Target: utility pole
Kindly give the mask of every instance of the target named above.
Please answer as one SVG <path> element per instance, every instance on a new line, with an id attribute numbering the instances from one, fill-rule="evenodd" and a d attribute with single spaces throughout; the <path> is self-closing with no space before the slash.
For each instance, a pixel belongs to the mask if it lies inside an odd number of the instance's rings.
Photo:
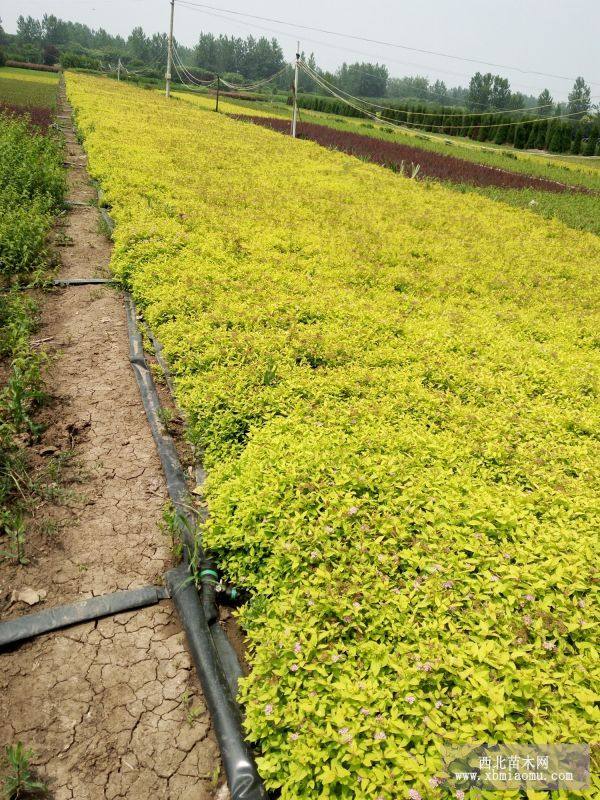
<path id="1" fill-rule="evenodd" d="M 171 0 L 170 23 L 168 45 L 166 79 L 166 98 L 170 98 L 172 60 L 173 58 L 173 32 L 174 16 L 175 0 Z"/>
<path id="2" fill-rule="evenodd" d="M 122 80 L 121 79 L 121 59 L 120 56 L 118 62 L 117 73 L 118 81 Z"/>
<path id="3" fill-rule="evenodd" d="M 220 82 L 220 77 L 221 76 L 217 75 L 217 83 L 216 102 L 215 111 L 218 112 L 219 110 L 219 102 Z"/>
<path id="4" fill-rule="evenodd" d="M 292 137 L 296 138 L 296 130 L 298 110 L 297 104 L 298 86 L 299 61 L 300 59 L 300 44 L 298 40 L 297 44 L 297 48 L 295 66 L 293 97 L 293 111 L 291 133 Z"/>

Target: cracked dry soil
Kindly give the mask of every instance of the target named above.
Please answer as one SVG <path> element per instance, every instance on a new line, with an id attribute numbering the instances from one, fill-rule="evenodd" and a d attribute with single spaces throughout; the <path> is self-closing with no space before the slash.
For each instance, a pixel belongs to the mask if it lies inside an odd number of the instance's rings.
<path id="1" fill-rule="evenodd" d="M 36 753 L 33 763 L 55 799 L 98 800 L 163 798 L 167 800 L 204 800 L 215 796 L 219 780 L 220 762 L 210 720 L 177 617 L 169 600 L 154 606 L 46 635 L 0 654 L 0 747 L 21 740 Z M 70 453 L 65 473 L 72 484 L 56 501 L 41 501 L 35 513 L 37 525 L 28 542 L 30 563 L 24 566 L 0 566 L 0 597 L 4 597 L 3 619 L 104 593 L 156 583 L 171 561 L 169 540 L 158 528 L 167 494 L 161 467 L 128 358 L 128 340 L 122 296 L 105 285 L 62 288 L 42 298 L 40 336 L 52 358 L 46 381 L 52 400 L 39 452 Z M 92 204 L 97 198 L 86 171 L 86 157 L 74 134 L 64 93 L 60 105 L 65 138 L 70 200 L 76 202 L 58 233 L 62 265 L 59 277 L 107 277 L 111 246 L 102 232 L 98 209 Z M 5 599 L 25 586 L 48 591 L 44 602 L 31 608 Z"/>

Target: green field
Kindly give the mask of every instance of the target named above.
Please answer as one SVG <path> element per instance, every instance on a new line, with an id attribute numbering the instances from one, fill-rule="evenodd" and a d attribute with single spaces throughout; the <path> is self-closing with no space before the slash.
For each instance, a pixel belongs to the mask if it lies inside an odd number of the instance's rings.
<path id="1" fill-rule="evenodd" d="M 0 70 L 0 103 L 31 107 L 46 107 L 55 110 L 59 77 L 57 73 L 45 72 L 3 66 Z"/>

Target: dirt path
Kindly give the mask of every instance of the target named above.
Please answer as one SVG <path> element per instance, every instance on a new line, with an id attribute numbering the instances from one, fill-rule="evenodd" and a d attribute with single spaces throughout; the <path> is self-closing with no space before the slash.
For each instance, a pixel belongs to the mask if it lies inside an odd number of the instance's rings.
<path id="1" fill-rule="evenodd" d="M 160 605 L 47 635 L 0 655 L 0 746 L 21 740 L 38 754 L 34 760 L 56 799 L 96 800 L 102 798 L 202 800 L 214 796 L 219 770 L 218 750 L 210 730 L 210 722 L 171 601 L 162 601 Z M 158 528 L 167 494 L 161 468 L 128 359 L 128 341 L 122 296 L 110 288 L 81 286 L 59 290 L 42 300 L 42 325 L 38 334 L 54 357 L 47 378 L 53 401 L 46 413 L 49 425 L 37 450 L 60 463 L 67 490 L 57 488 L 55 501 L 41 503 L 28 545 L 31 564 L 19 567 L 3 565 L 0 570 L 0 598 L 25 587 L 48 591 L 44 603 L 31 608 L 16 602 L 4 609 L 3 618 L 112 591 L 156 583 L 171 561 L 169 540 Z M 93 205 L 75 205 L 56 235 L 63 259 L 59 277 L 107 276 L 111 248 L 101 230 L 99 212 Z M 85 168 L 85 155 L 66 119 L 61 119 L 66 133 L 70 201 L 85 204 L 96 199 Z M 70 113 L 63 96 L 61 114 Z"/>

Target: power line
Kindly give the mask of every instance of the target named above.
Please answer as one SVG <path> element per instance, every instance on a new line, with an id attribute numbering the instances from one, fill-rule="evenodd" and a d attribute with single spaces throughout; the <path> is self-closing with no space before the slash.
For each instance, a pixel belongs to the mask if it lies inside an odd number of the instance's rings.
<path id="1" fill-rule="evenodd" d="M 385 61 L 404 66 L 415 67 L 422 70 L 449 75 L 463 79 L 469 80 L 472 76 L 437 66 L 406 61 L 391 57 L 386 54 Z M 369 58 L 378 58 L 374 54 L 345 46 L 303 36 L 303 41 L 319 46 L 363 56 Z M 234 21 L 229 17 L 200 8 L 196 5 L 192 5 L 186 0 L 177 0 L 180 7 L 199 12 L 211 17 L 224 20 L 230 23 Z M 295 34 L 270 28 L 241 19 L 237 22 L 242 25 L 292 39 L 296 38 Z M 511 86 L 539 94 L 542 89 L 539 85 L 535 87 L 528 85 L 513 82 Z"/>
<path id="2" fill-rule="evenodd" d="M 192 0 L 177 0 L 178 3 L 188 6 L 211 10 L 286 26 L 297 29 L 313 31 L 383 46 L 451 59 L 468 63 L 481 64 L 495 68 L 511 70 L 524 74 L 528 74 L 555 79 L 574 81 L 573 77 L 548 73 L 472 58 L 409 46 L 404 44 L 388 42 L 381 40 L 335 31 L 328 29 L 288 22 L 284 20 L 247 13 L 196 2 Z M 600 85 L 600 82 L 590 82 L 594 85 Z"/>

